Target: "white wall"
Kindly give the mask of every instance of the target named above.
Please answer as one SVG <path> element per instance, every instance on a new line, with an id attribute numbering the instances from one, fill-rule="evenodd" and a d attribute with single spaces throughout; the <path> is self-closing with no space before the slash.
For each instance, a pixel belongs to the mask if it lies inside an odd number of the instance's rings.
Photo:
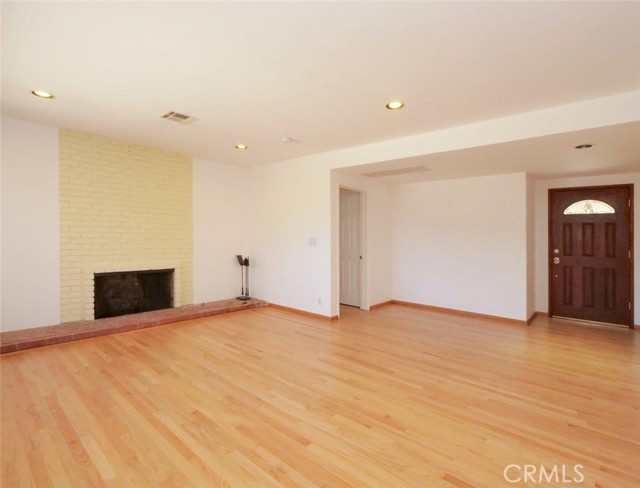
<path id="1" fill-rule="evenodd" d="M 255 167 L 250 170 L 252 183 L 251 226 L 249 230 L 249 252 L 254 260 L 252 271 L 252 293 L 267 301 L 327 316 L 339 315 L 338 278 L 338 187 L 342 185 L 365 192 L 366 220 L 365 248 L 367 264 L 365 306 L 391 300 L 390 187 L 366 178 L 341 174 L 332 175 L 330 165 L 318 163 L 300 164 L 293 161 Z M 309 245 L 309 238 L 316 239 L 316 245 Z"/>
<path id="2" fill-rule="evenodd" d="M 56 128 L 3 117 L 2 124 L 2 264 L 1 275 L 2 288 L 0 325 L 3 331 L 16 330 L 60 323 L 60 259 L 58 133 Z"/>
<path id="3" fill-rule="evenodd" d="M 331 315 L 331 242 L 330 235 L 331 201 L 330 172 L 328 167 L 318 164 L 300 165 L 289 162 L 264 165 L 251 169 L 251 221 L 249 230 L 250 240 L 249 253 L 253 260 L 251 272 L 252 294 L 273 303 L 327 316 Z M 316 245 L 309 245 L 309 238 L 316 239 Z"/>
<path id="4" fill-rule="evenodd" d="M 193 301 L 197 303 L 226 299 L 240 295 L 241 291 L 241 269 L 235 256 L 248 253 L 249 203 L 252 198 L 249 185 L 245 181 L 249 170 L 195 158 L 193 164 Z M 251 267 L 250 278 L 253 270 Z"/>
<path id="5" fill-rule="evenodd" d="M 527 246 L 526 256 L 527 262 L 527 317 L 532 318 L 536 311 L 535 293 L 536 291 L 535 281 L 536 269 L 535 264 L 536 252 L 536 237 L 535 233 L 536 227 L 535 216 L 535 180 L 533 176 L 527 174 L 526 179 L 526 209 L 527 215 L 526 224 Z"/>
<path id="6" fill-rule="evenodd" d="M 346 174 L 334 170 L 331 177 L 332 193 L 332 220 L 331 224 L 332 246 L 332 316 L 339 315 L 339 187 L 344 187 L 362 192 L 362 196 L 365 212 L 363 256 L 366 271 L 363 285 L 365 293 L 362 308 L 367 309 L 372 305 L 392 300 L 391 243 L 391 187 L 369 178 Z"/>
<path id="7" fill-rule="evenodd" d="M 252 294 L 278 304 L 325 315 L 335 315 L 338 309 L 335 287 L 337 250 L 332 248 L 332 207 L 337 198 L 330 181 L 330 170 L 362 164 L 410 157 L 615 124 L 637 120 L 637 103 L 640 98 L 640 90 L 618 95 L 585 101 L 402 138 L 311 155 L 252 168 L 253 195 L 250 253 L 256 260 L 252 271 Z M 466 300 L 441 300 L 453 308 L 468 308 L 474 311 L 525 319 L 534 299 L 527 291 L 526 189 L 525 176 L 521 175 L 518 186 L 519 199 L 509 194 L 509 189 L 498 187 L 491 189 L 514 200 L 504 204 L 514 213 L 522 214 L 514 221 L 515 227 L 504 226 L 506 237 L 519 242 L 513 248 L 518 257 L 508 256 L 502 261 L 490 252 L 488 262 L 496 261 L 510 263 L 517 262 L 517 269 L 507 269 L 506 275 L 495 278 L 508 293 L 507 297 L 518 295 L 511 307 L 497 302 L 494 294 L 490 303 L 476 297 L 486 295 L 487 290 L 476 290 Z M 387 294 L 383 291 L 377 296 L 370 295 L 371 304 L 383 299 Z M 308 246 L 309 237 L 317 238 L 317 246 Z M 510 208 L 510 203 L 517 203 L 517 208 Z M 517 288 L 508 288 L 517 281 Z M 394 293 L 393 298 L 402 299 Z"/>
<path id="8" fill-rule="evenodd" d="M 340 184 L 365 192 L 365 201 L 367 220 L 365 243 L 367 266 L 365 306 L 391 300 L 390 190 L 387 186 L 364 178 L 344 175 L 332 176 L 330 164 L 317 162 L 302 164 L 292 161 L 259 166 L 251 169 L 251 225 L 249 231 L 249 253 L 254 261 L 252 268 L 252 294 L 270 302 L 326 316 L 339 315 L 338 280 L 338 189 Z M 316 239 L 316 245 L 309 245 L 309 239 Z"/>
<path id="9" fill-rule="evenodd" d="M 526 177 L 525 173 L 499 176 L 420 183 L 395 187 L 393 193 L 393 299 L 521 320 L 527 320 L 527 292 Z"/>
<path id="10" fill-rule="evenodd" d="M 640 289 L 638 285 L 640 278 L 640 245 L 638 245 L 638 236 L 640 232 L 640 173 L 625 174 L 540 180 L 535 183 L 535 210 L 536 232 L 535 256 L 536 276 L 535 284 L 536 310 L 542 312 L 548 312 L 548 263 L 547 259 L 548 241 L 548 189 L 587 186 L 622 184 L 634 184 L 634 268 L 635 286 L 634 295 L 635 313 L 634 323 L 640 326 Z"/>

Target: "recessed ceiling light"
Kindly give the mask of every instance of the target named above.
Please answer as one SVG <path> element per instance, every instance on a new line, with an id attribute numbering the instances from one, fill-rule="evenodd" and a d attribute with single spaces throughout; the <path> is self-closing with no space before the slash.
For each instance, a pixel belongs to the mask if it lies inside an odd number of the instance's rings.
<path id="1" fill-rule="evenodd" d="M 390 110 L 398 110 L 404 107 L 404 103 L 401 101 L 397 100 L 393 100 L 386 104 L 386 108 Z"/>
<path id="2" fill-rule="evenodd" d="M 583 144 L 575 146 L 575 149 L 588 149 L 593 147 L 593 144 Z"/>
<path id="3" fill-rule="evenodd" d="M 240 150 L 244 150 L 248 148 L 248 146 L 244 144 L 237 144 L 235 147 L 235 148 Z"/>
<path id="4" fill-rule="evenodd" d="M 31 93 L 36 96 L 45 99 L 50 99 L 54 98 L 54 95 L 49 92 L 42 90 L 33 90 Z"/>

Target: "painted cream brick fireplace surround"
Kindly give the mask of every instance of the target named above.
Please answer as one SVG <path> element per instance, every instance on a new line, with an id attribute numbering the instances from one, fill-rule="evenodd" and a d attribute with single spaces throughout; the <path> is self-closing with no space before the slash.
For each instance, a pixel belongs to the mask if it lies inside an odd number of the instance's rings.
<path id="1" fill-rule="evenodd" d="M 60 130 L 61 301 L 61 322 L 94 319 L 94 273 L 104 272 L 175 268 L 174 281 L 174 306 L 192 303 L 192 161 L 189 157 L 157 149 L 107 139 L 91 135 Z"/>

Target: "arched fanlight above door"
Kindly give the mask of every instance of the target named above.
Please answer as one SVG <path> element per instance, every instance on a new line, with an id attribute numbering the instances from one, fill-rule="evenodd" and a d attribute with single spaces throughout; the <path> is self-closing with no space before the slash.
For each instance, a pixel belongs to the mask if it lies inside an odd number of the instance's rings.
<path id="1" fill-rule="evenodd" d="M 611 205 L 599 200 L 581 200 L 570 205 L 563 211 L 564 215 L 574 215 L 597 214 L 615 214 L 615 209 Z"/>

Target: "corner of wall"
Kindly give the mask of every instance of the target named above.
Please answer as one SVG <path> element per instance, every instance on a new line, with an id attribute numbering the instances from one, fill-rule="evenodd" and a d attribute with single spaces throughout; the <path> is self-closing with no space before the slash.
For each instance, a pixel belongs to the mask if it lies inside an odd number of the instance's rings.
<path id="1" fill-rule="evenodd" d="M 518 320 L 527 320 L 528 279 L 527 242 L 527 176 L 523 173 L 448 180 L 440 180 L 399 186 L 393 190 L 393 299 L 401 301 L 503 317 Z"/>
<path id="2" fill-rule="evenodd" d="M 1 325 L 3 330 L 17 330 L 60 323 L 60 247 L 58 129 L 2 116 L 2 140 L 1 217 L 2 237 L 0 282 L 6 285 L 2 288 L 1 301 L 2 316 Z"/>
<path id="3" fill-rule="evenodd" d="M 526 309 L 527 318 L 531 318 L 536 311 L 536 268 L 535 264 L 536 254 L 535 217 L 536 200 L 535 202 L 535 179 L 532 175 L 526 174 L 526 239 L 527 245 L 526 258 L 527 262 L 526 283 L 527 294 Z"/>
<path id="4" fill-rule="evenodd" d="M 246 177 L 250 169 L 217 163 L 195 157 L 193 161 L 193 297 L 195 303 L 226 299 L 239 295 L 241 291 L 240 272 L 235 256 L 239 254 L 245 255 L 250 254 L 248 238 L 248 231 L 250 227 L 250 197 L 252 193 Z"/>

